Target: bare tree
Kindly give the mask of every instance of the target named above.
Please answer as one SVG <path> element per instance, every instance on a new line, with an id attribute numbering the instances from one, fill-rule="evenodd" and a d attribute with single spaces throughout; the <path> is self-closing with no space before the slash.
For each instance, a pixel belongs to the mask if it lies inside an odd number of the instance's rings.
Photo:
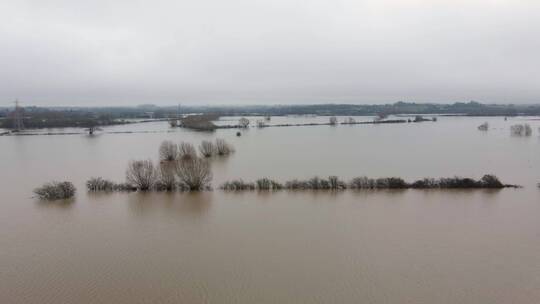
<path id="1" fill-rule="evenodd" d="M 165 161 L 175 161 L 178 157 L 178 146 L 174 143 L 171 141 L 166 140 L 168 141 L 163 141 L 160 146 L 159 151 L 160 160 Z"/>
<path id="2" fill-rule="evenodd" d="M 89 136 L 90 135 L 95 135 L 93 134 L 97 131 L 101 131 L 102 129 L 94 125 L 92 125 L 90 126 L 85 130 L 88 131 Z"/>
<path id="3" fill-rule="evenodd" d="M 183 159 L 190 158 L 194 158 L 198 155 L 197 154 L 195 147 L 190 143 L 185 142 L 181 142 L 178 147 L 179 153 L 178 151 L 179 157 L 179 158 Z"/>
<path id="4" fill-rule="evenodd" d="M 191 191 L 196 191 L 203 190 L 209 186 L 212 179 L 212 174 L 209 162 L 203 158 L 194 158 L 182 159 L 177 162 L 176 173 L 179 179 L 183 186 L 187 187 Z"/>
<path id="5" fill-rule="evenodd" d="M 107 180 L 104 179 L 100 177 L 96 177 L 98 178 L 93 178 L 89 179 L 86 183 L 88 191 L 96 192 L 99 191 L 113 191 L 115 186 L 114 182 Z"/>
<path id="6" fill-rule="evenodd" d="M 511 126 L 511 131 L 512 135 L 523 136 L 530 136 L 532 133 L 532 129 L 529 124 L 517 124 Z"/>
<path id="7" fill-rule="evenodd" d="M 243 117 L 239 119 L 239 126 L 242 128 L 246 128 L 248 127 L 250 123 L 249 119 L 248 119 L 244 117 Z"/>
<path id="8" fill-rule="evenodd" d="M 233 152 L 234 151 L 233 147 L 229 144 L 223 139 L 216 139 L 216 143 L 215 145 L 217 154 L 220 155 L 227 155 Z"/>
<path id="9" fill-rule="evenodd" d="M 488 122 L 484 122 L 484 123 L 479 126 L 478 125 L 478 130 L 483 131 L 487 131 L 489 128 L 489 126 Z"/>
<path id="10" fill-rule="evenodd" d="M 251 182 L 245 182 L 241 179 L 237 179 L 239 180 L 228 181 L 221 185 L 220 188 L 227 191 L 232 191 L 249 190 L 253 190 L 257 189 L 255 183 Z"/>
<path id="11" fill-rule="evenodd" d="M 175 173 L 176 165 L 174 162 L 170 162 L 166 163 L 161 163 L 157 171 L 157 180 L 155 188 L 162 191 L 173 191 L 176 187 L 176 177 Z"/>
<path id="12" fill-rule="evenodd" d="M 336 117 L 335 116 L 331 116 L 329 119 L 329 121 L 330 125 L 334 125 L 333 126 L 337 125 L 337 121 L 338 122 Z"/>
<path id="13" fill-rule="evenodd" d="M 128 165 L 126 172 L 126 181 L 136 187 L 142 191 L 146 191 L 152 188 L 156 182 L 157 175 L 153 164 L 151 160 L 141 160 L 139 161 L 131 161 Z"/>
<path id="14" fill-rule="evenodd" d="M 433 189 L 437 188 L 444 189 L 465 189 L 469 188 L 473 189 L 486 188 L 519 188 L 519 185 L 503 184 L 495 175 L 484 175 L 481 179 L 477 180 L 470 178 L 455 177 L 434 179 L 435 178 L 425 178 L 409 183 L 398 177 L 385 177 L 379 178 L 357 177 L 346 183 L 335 176 L 330 176 L 326 179 L 320 178 L 316 176 L 307 180 L 300 180 L 296 179 L 287 181 L 283 184 L 267 178 L 259 178 L 255 183 L 251 182 L 245 182 L 241 179 L 225 182 L 220 188 L 224 190 L 280 190 L 284 189 L 291 190 L 341 190 L 350 189 L 354 190 L 373 189 Z"/>
<path id="15" fill-rule="evenodd" d="M 284 186 L 280 183 L 274 180 L 267 178 L 259 178 L 261 179 L 257 179 L 255 183 L 258 190 L 281 190 L 283 187 Z"/>
<path id="16" fill-rule="evenodd" d="M 216 149 L 213 143 L 210 141 L 203 140 L 199 146 L 199 150 L 202 156 L 207 157 L 207 158 L 213 156 L 216 150 Z"/>

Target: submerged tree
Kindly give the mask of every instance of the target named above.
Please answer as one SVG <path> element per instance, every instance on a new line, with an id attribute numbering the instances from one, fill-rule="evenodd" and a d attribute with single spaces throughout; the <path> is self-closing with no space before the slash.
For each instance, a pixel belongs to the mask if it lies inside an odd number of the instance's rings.
<path id="1" fill-rule="evenodd" d="M 216 145 L 215 143 L 216 153 L 221 156 L 230 154 L 231 153 L 234 151 L 233 147 L 229 144 L 223 139 L 216 139 Z"/>
<path id="2" fill-rule="evenodd" d="M 243 117 L 239 119 L 239 126 L 242 128 L 246 128 L 248 127 L 250 123 L 249 119 L 248 119 L 244 117 Z"/>
<path id="3" fill-rule="evenodd" d="M 165 161 L 175 161 L 178 157 L 178 146 L 174 143 L 171 141 L 166 140 L 168 141 L 163 141 L 160 146 L 159 151 L 160 160 Z"/>
<path id="4" fill-rule="evenodd" d="M 176 163 L 161 163 L 158 168 L 157 173 L 157 181 L 155 185 L 155 189 L 162 191 L 172 191 L 176 189 L 176 177 L 175 173 Z"/>
<path id="5" fill-rule="evenodd" d="M 510 129 L 511 129 L 511 133 L 512 135 L 521 136 L 530 136 L 532 133 L 532 129 L 529 124 L 515 124 L 517 125 L 512 125 Z"/>
<path id="6" fill-rule="evenodd" d="M 176 169 L 176 173 L 179 179 L 180 183 L 191 191 L 196 191 L 203 190 L 209 187 L 212 179 L 212 174 L 209 162 L 207 160 L 200 158 L 197 157 L 193 158 L 182 159 L 177 162 Z"/>
<path id="7" fill-rule="evenodd" d="M 255 183 L 258 190 L 281 190 L 283 187 L 284 186 L 280 183 L 274 180 L 267 178 L 259 178 L 261 179 L 257 179 Z"/>
<path id="8" fill-rule="evenodd" d="M 156 182 L 157 176 L 156 171 L 153 164 L 151 160 L 142 160 L 138 161 L 131 161 L 128 165 L 126 172 L 126 181 L 130 184 L 134 186 L 139 190 L 144 191 L 148 191 L 153 187 Z"/>
<path id="9" fill-rule="evenodd" d="M 89 135 L 95 135 L 93 134 L 97 131 L 101 131 L 102 129 L 94 125 L 89 126 L 86 130 L 87 131 Z"/>
<path id="10" fill-rule="evenodd" d="M 479 126 L 478 125 L 478 130 L 483 131 L 487 131 L 489 128 L 489 126 L 488 122 L 484 122 L 484 123 Z"/>
<path id="11" fill-rule="evenodd" d="M 199 150 L 202 156 L 207 157 L 207 158 L 213 156 L 216 150 L 216 149 L 214 145 L 211 141 L 203 140 L 199 146 Z"/>
<path id="12" fill-rule="evenodd" d="M 32 192 L 37 195 L 39 199 L 44 200 L 54 200 L 67 199 L 72 197 L 76 194 L 76 189 L 74 185 L 70 182 L 64 181 L 66 182 L 55 182 L 47 183 L 41 187 L 37 188 Z"/>
<path id="13" fill-rule="evenodd" d="M 283 189 L 292 190 L 341 190 L 350 189 L 354 190 L 377 189 L 472 189 L 490 188 L 492 189 L 513 188 L 518 188 L 521 186 L 509 184 L 503 184 L 495 175 L 484 175 L 481 179 L 477 180 L 470 178 L 453 177 L 436 179 L 432 178 L 425 178 L 409 183 L 398 177 L 371 178 L 365 177 L 355 177 L 349 183 L 345 183 L 336 176 L 330 176 L 327 178 L 320 178 L 316 176 L 307 180 L 301 180 L 295 179 L 287 181 L 283 184 L 266 178 L 260 178 L 254 183 L 241 180 L 235 180 L 224 183 L 221 188 L 225 190 L 279 190 Z"/>
<path id="14" fill-rule="evenodd" d="M 198 155 L 197 154 L 195 147 L 190 143 L 185 142 L 181 142 L 178 147 L 178 154 L 180 159 L 194 158 Z"/>
<path id="15" fill-rule="evenodd" d="M 505 186 L 504 185 L 496 176 L 488 174 L 486 174 L 480 179 L 479 184 L 484 187 L 487 188 L 502 188 Z"/>
<path id="16" fill-rule="evenodd" d="M 256 188 L 255 183 L 251 182 L 245 182 L 241 179 L 236 179 L 238 180 L 229 181 L 225 182 L 220 188 L 224 190 L 230 191 L 251 190 L 255 190 Z"/>
<path id="17" fill-rule="evenodd" d="M 113 191 L 115 187 L 115 183 L 111 181 L 103 179 L 104 178 L 98 177 L 96 178 L 92 178 L 87 181 L 86 184 L 88 191 L 96 192 L 97 191 Z"/>

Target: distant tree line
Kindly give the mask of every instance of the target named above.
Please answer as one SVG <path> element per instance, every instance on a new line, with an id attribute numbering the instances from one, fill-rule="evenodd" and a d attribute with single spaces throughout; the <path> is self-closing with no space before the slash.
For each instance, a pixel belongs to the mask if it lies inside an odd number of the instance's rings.
<path id="1" fill-rule="evenodd" d="M 22 114 L 22 120 L 25 127 L 30 129 L 45 128 L 60 128 L 71 127 L 92 128 L 98 126 L 114 125 L 126 123 L 120 119 L 115 119 L 114 116 L 104 113 L 99 114 L 85 111 L 58 111 L 45 109 L 41 108 L 30 111 L 26 107 Z M 5 118 L 0 120 L 0 128 L 14 128 L 15 126 L 12 112 L 8 112 Z"/>
<path id="2" fill-rule="evenodd" d="M 287 105 L 218 106 L 176 106 L 162 107 L 150 105 L 145 105 L 137 107 L 24 107 L 25 115 L 25 125 L 34 128 L 73 127 L 89 127 L 93 125 L 105 125 L 121 123 L 127 119 L 175 119 L 180 115 L 184 116 L 195 113 L 209 115 L 234 116 L 261 116 L 306 115 L 337 116 L 368 116 L 406 114 L 428 115 L 433 114 L 479 116 L 493 116 L 540 115 L 540 105 L 484 104 L 472 101 L 467 103 L 460 102 L 449 104 L 398 102 L 392 104 L 376 105 L 348 104 Z M 9 128 L 13 125 L 9 118 L 12 108 L 0 108 L 0 123 L 0 128 Z M 189 121 L 193 118 L 188 118 L 187 125 L 202 129 L 212 128 L 207 119 L 203 122 Z"/>
<path id="3" fill-rule="evenodd" d="M 185 106 L 181 108 L 181 113 L 219 113 L 223 116 L 272 116 L 295 115 L 309 115 L 311 114 L 323 116 L 374 116 L 384 113 L 384 115 L 407 114 L 411 115 L 414 114 L 424 115 L 437 114 L 479 116 L 505 116 L 528 115 L 540 115 L 540 105 L 485 104 L 473 101 L 467 102 L 458 102 L 451 104 L 423 103 L 405 102 L 400 101 L 392 104 L 375 105 L 355 104 L 327 104 L 305 105 L 257 105 L 235 106 Z M 171 115 L 177 110 L 176 107 L 162 107 L 158 109 L 161 111 L 163 116 Z"/>

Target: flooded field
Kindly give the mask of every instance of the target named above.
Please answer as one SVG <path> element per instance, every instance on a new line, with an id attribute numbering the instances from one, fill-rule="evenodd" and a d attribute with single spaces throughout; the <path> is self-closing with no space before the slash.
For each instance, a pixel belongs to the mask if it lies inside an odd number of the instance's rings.
<path id="1" fill-rule="evenodd" d="M 146 133 L 0 137 L 0 283 L 0 303 L 477 303 L 538 303 L 540 296 L 540 192 L 536 185 L 540 180 L 540 121 L 522 117 L 505 119 L 499 118 L 439 117 L 437 122 L 376 125 L 287 127 L 244 130 L 239 138 L 236 129 L 224 129 L 209 133 L 170 128 L 165 121 L 103 128 L 108 132 L 150 132 Z M 86 193 L 85 181 L 95 175 L 122 182 L 127 162 L 134 159 L 151 159 L 157 162 L 159 145 L 163 140 L 186 141 L 198 145 L 203 139 L 225 138 L 237 151 L 229 157 L 212 159 L 214 191 L 198 193 Z M 337 175 L 346 180 L 363 175 L 374 177 L 397 176 L 409 180 L 425 177 L 450 177 L 456 175 L 478 178 L 487 173 L 496 174 L 503 182 L 522 185 L 521 189 L 484 190 L 320 191 L 283 191 L 275 193 L 226 192 L 216 189 L 225 179 L 271 177 L 279 180 Z M 32 189 L 50 180 L 70 180 L 79 188 L 75 199 L 62 203 L 45 203 L 32 199 Z M 326 122 L 328 117 L 273 117 L 270 123 Z M 510 136 L 510 125 L 529 122 L 533 130 L 532 136 Z M 486 133 L 476 129 L 486 120 L 491 127 Z M 223 118 L 222 124 L 234 123 L 238 118 Z M 372 119 L 358 116 L 357 121 Z"/>

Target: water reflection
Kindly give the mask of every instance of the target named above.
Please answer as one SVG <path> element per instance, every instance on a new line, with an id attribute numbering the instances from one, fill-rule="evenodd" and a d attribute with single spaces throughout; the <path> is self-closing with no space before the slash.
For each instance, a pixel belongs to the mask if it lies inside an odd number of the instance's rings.
<path id="1" fill-rule="evenodd" d="M 226 170 L 230 165 L 231 158 L 235 157 L 234 156 L 234 152 L 232 155 L 222 156 L 215 156 L 208 159 L 210 162 L 213 170 L 220 171 L 226 171 Z"/>
<path id="2" fill-rule="evenodd" d="M 89 139 L 97 139 L 103 136 L 103 133 L 97 133 L 89 134 L 87 133 L 83 135 L 84 138 Z"/>
<path id="3" fill-rule="evenodd" d="M 496 195 L 502 191 L 510 191 L 513 189 L 412 189 L 410 190 L 416 192 L 426 198 L 437 196 L 439 196 L 443 191 L 445 196 L 450 197 L 456 200 L 467 200 L 472 199 L 479 196 L 488 199 L 492 198 Z"/>
<path id="4" fill-rule="evenodd" d="M 377 196 L 382 197 L 389 200 L 398 200 L 410 190 L 408 189 L 387 189 L 383 190 L 379 189 L 364 189 L 360 190 L 349 190 L 354 198 L 367 199 Z"/>
<path id="5" fill-rule="evenodd" d="M 69 198 L 71 199 L 57 200 L 52 201 L 42 200 L 36 199 L 35 202 L 38 207 L 43 208 L 50 208 L 65 209 L 69 209 L 73 207 L 77 199 L 73 198 Z"/>
<path id="6" fill-rule="evenodd" d="M 134 215 L 140 216 L 144 216 L 156 214 L 170 215 L 172 214 L 190 218 L 197 217 L 202 217 L 207 214 L 212 204 L 213 198 L 213 193 L 208 191 L 203 191 L 201 192 L 190 192 L 186 193 L 164 192 L 157 193 L 147 192 L 143 192 L 131 193 L 125 196 L 126 198 L 129 209 Z"/>

